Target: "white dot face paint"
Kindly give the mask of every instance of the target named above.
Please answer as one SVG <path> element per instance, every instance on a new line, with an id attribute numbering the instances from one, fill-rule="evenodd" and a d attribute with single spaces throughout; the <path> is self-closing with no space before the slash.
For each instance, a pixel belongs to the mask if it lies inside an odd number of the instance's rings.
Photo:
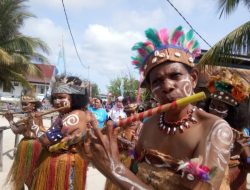
<path id="1" fill-rule="evenodd" d="M 63 120 L 63 126 L 73 126 L 78 124 L 79 122 L 79 116 L 75 114 L 71 114 L 69 115 L 65 118 Z"/>

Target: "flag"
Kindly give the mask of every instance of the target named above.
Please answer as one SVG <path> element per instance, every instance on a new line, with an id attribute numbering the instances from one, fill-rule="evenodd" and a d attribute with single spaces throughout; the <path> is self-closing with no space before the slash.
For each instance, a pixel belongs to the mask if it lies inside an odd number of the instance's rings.
<path id="1" fill-rule="evenodd" d="M 61 47 L 58 55 L 58 58 L 56 66 L 55 73 L 56 75 L 65 74 L 66 70 L 65 72 L 65 62 L 64 49 L 65 48 Z"/>

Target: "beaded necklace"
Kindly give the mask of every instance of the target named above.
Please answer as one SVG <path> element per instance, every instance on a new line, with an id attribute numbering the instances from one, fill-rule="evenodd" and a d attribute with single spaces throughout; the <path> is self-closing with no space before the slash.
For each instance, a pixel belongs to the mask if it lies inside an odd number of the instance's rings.
<path id="1" fill-rule="evenodd" d="M 196 111 L 196 107 L 193 107 L 189 112 L 188 110 L 187 115 L 180 120 L 175 122 L 166 122 L 165 119 L 165 114 L 163 113 L 161 113 L 159 121 L 159 123 L 158 127 L 168 135 L 172 134 L 172 135 L 176 134 L 177 130 L 178 129 L 180 133 L 182 133 L 184 132 L 184 128 L 188 129 L 189 127 L 190 129 L 190 123 L 195 124 L 197 123 L 197 120 L 193 117 L 193 113 Z"/>

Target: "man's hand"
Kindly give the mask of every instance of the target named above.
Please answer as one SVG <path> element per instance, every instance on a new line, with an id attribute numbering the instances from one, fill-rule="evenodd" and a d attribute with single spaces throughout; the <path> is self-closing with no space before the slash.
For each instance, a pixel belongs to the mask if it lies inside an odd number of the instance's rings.
<path id="1" fill-rule="evenodd" d="M 13 113 L 12 113 L 9 111 L 5 113 L 4 116 L 9 122 L 13 121 Z"/>

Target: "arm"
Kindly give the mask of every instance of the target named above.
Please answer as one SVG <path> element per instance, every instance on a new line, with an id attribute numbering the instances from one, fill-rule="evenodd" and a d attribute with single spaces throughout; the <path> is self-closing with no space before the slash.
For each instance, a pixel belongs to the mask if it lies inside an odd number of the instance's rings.
<path id="1" fill-rule="evenodd" d="M 114 183 L 118 186 L 123 189 L 132 189 L 136 190 L 151 189 L 150 187 L 145 184 L 136 176 L 120 162 L 119 157 L 119 153 L 117 145 L 117 141 L 118 129 L 113 129 L 113 123 L 110 121 L 108 121 L 107 126 L 108 130 L 107 135 L 102 134 L 100 130 L 96 128 L 96 123 L 92 124 L 94 132 L 94 135 L 89 132 L 85 140 L 84 147 L 82 151 L 82 155 L 86 158 L 92 161 L 92 162 L 100 172 L 108 178 Z"/>
<path id="2" fill-rule="evenodd" d="M 32 113 L 31 131 L 35 134 L 35 136 L 40 142 L 43 146 L 47 147 L 51 145 L 56 143 L 56 142 L 63 137 L 61 133 L 60 134 L 62 122 L 59 121 L 61 121 L 59 118 L 55 120 L 50 128 L 46 131 L 44 129 L 43 125 L 41 121 L 41 116 L 37 113 Z"/>
<path id="3" fill-rule="evenodd" d="M 233 135 L 232 131 L 230 127 L 226 121 L 220 119 L 216 121 L 213 125 L 207 138 L 205 144 L 205 148 L 204 165 L 208 166 L 210 169 L 214 167 L 216 167 L 216 172 L 214 177 L 212 178 L 210 183 L 212 184 L 213 189 L 219 189 L 220 186 L 224 177 L 228 164 L 230 157 L 230 147 L 233 141 Z"/>
<path id="4" fill-rule="evenodd" d="M 21 134 L 26 130 L 26 126 L 25 123 L 20 123 L 19 125 L 15 124 L 15 122 L 13 120 L 13 114 L 9 112 L 6 112 L 4 115 L 4 116 L 8 121 L 10 125 L 11 130 L 15 133 L 13 134 Z"/>

